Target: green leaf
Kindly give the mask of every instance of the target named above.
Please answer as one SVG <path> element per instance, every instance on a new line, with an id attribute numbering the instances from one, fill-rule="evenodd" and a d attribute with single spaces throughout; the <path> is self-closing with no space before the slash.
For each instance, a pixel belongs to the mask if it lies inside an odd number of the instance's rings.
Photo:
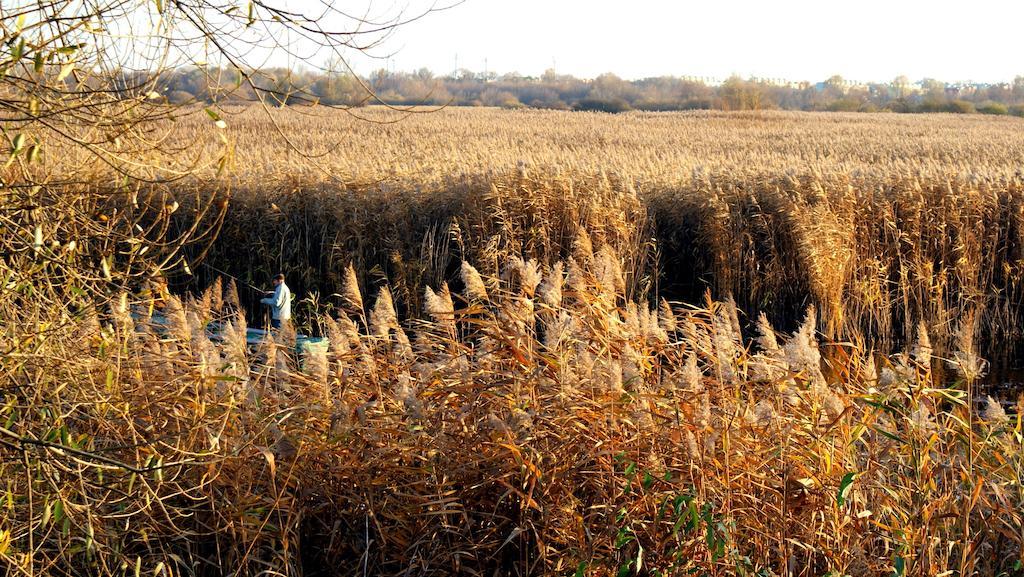
<path id="1" fill-rule="evenodd" d="M 573 577 L 585 577 L 587 565 L 587 562 L 581 561 L 578 566 L 576 571 Z"/>
<path id="2" fill-rule="evenodd" d="M 627 577 L 632 573 L 631 568 L 633 561 L 629 561 L 619 567 L 617 573 L 617 577 Z"/>
<path id="3" fill-rule="evenodd" d="M 616 537 L 615 544 L 615 549 L 620 549 L 635 539 L 631 532 L 628 528 L 623 528 L 625 529 L 620 529 Z"/>
<path id="4" fill-rule="evenodd" d="M 45 528 L 51 519 L 52 517 L 52 503 L 47 500 L 40 522 L 40 526 Z"/>
<path id="5" fill-rule="evenodd" d="M 894 570 L 893 577 L 904 577 L 906 568 L 905 565 L 905 560 L 902 556 L 896 555 L 894 562 Z"/>
<path id="6" fill-rule="evenodd" d="M 58 499 L 54 504 L 52 510 L 52 518 L 54 523 L 58 523 L 63 519 L 64 511 L 63 502 Z"/>
<path id="7" fill-rule="evenodd" d="M 12 147 L 11 156 L 15 156 L 20 153 L 24 145 L 25 137 L 24 133 L 18 133 L 14 138 L 12 142 Z"/>
<path id="8" fill-rule="evenodd" d="M 847 499 L 853 483 L 857 476 L 857 474 L 853 472 L 848 472 L 843 477 L 841 481 L 837 492 L 836 499 L 838 505 L 843 506 Z"/>
<path id="9" fill-rule="evenodd" d="M 16 46 L 12 49 L 11 58 L 11 62 L 16 62 L 20 60 L 24 53 L 25 44 L 25 40 L 22 38 Z"/>
<path id="10" fill-rule="evenodd" d="M 685 495 L 676 495 L 672 501 L 673 511 L 675 516 L 678 517 L 680 516 L 683 510 L 683 506 L 689 502 Z"/>
<path id="11" fill-rule="evenodd" d="M 899 436 L 879 428 L 871 428 L 875 431 L 890 439 L 902 444 L 906 444 L 907 442 L 906 440 Z"/>
<path id="12" fill-rule="evenodd" d="M 210 108 L 206 108 L 204 109 L 206 113 L 214 122 L 222 120 L 218 113 Z"/>
<path id="13" fill-rule="evenodd" d="M 688 509 L 689 517 L 689 521 L 687 522 L 686 529 L 687 532 L 691 532 L 695 530 L 699 525 L 700 518 L 697 507 L 695 501 L 690 501 Z"/>
<path id="14" fill-rule="evenodd" d="M 654 482 L 654 478 L 649 472 L 645 471 L 644 473 L 644 477 L 642 481 L 642 485 L 645 490 L 649 490 L 653 486 Z"/>

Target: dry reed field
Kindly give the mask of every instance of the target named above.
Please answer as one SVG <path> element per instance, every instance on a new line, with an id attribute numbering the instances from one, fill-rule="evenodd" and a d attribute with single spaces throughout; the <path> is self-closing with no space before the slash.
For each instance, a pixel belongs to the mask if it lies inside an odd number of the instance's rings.
<path id="1" fill-rule="evenodd" d="M 328 295 L 338 291 L 338 271 L 352 259 L 360 270 L 379 270 L 403 296 L 401 301 L 419 311 L 419 281 L 441 282 L 464 257 L 491 275 L 505 256 L 518 255 L 548 263 L 566 256 L 578 228 L 609 239 L 626 257 L 635 282 L 664 296 L 694 302 L 709 288 L 721 299 L 731 295 L 750 320 L 765 311 L 773 322 L 792 330 L 809 303 L 818 308 L 820 328 L 832 338 L 863 340 L 890 351 L 911 340 L 921 319 L 941 350 L 950 343 L 957 318 L 970 313 L 977 318 L 983 350 L 995 357 L 1020 335 L 1024 246 L 1024 121 L 981 117 L 787 113 L 573 114 L 562 112 L 455 109 L 405 117 L 375 109 L 365 113 L 379 124 L 294 109 L 274 111 L 269 118 L 253 108 L 224 113 L 231 142 L 231 213 L 208 257 L 218 268 L 250 281 L 287 267 L 302 288 Z M 267 144 L 276 127 L 311 158 Z M 193 141 L 203 128 L 191 119 L 173 134 Z M 212 137 L 202 156 L 216 159 L 224 146 Z"/>
<path id="2" fill-rule="evenodd" d="M 290 576 L 343 575 L 816 576 L 1024 576 L 1024 397 L 992 399 L 979 386 L 988 368 L 984 353 L 1019 338 L 1024 267 L 1024 138 L 1020 119 L 783 113 L 582 114 L 536 111 L 454 110 L 405 117 L 371 108 L 372 123 L 296 108 L 224 110 L 221 130 L 203 112 L 155 127 L 146 136 L 166 149 L 147 163 L 200 167 L 188 178 L 108 189 L 109 172 L 80 156 L 51 154 L 31 170 L 75 176 L 106 195 L 87 204 L 57 204 L 63 189 L 30 191 L 31 206 L 4 205 L 44 223 L 17 233 L 29 238 L 0 294 L 0 565 L 11 575 Z M 298 294 L 296 322 L 252 340 L 255 294 L 233 278 L 259 285 L 280 269 Z M 116 275 L 158 262 L 186 232 L 185 261 L 166 256 L 171 291 L 156 277 Z M 82 215 L 92 247 L 70 246 L 59 225 Z M 114 238 L 119 228 L 137 229 L 151 250 Z M 68 263 L 106 253 L 89 277 Z M 102 286 L 104 299 L 88 300 L 74 286 Z M 273 136 L 278 129 L 306 154 L 291 151 Z M 66 212 L 38 212 L 49 201 Z"/>
<path id="3" fill-rule="evenodd" d="M 971 389 L 982 365 L 973 350 L 969 331 L 962 332 L 951 366 L 961 378 L 953 386 L 936 388 L 931 384 L 932 349 L 924 330 L 908 354 L 878 360 L 854 346 L 840 346 L 823 366 L 812 311 L 795 334 L 779 336 L 763 316 L 757 323 L 756 345 L 745 346 L 732 302 L 682 308 L 664 301 L 653 307 L 626 299 L 620 254 L 581 241 L 568 265 L 511 259 L 499 279 L 484 278 L 469 264 L 461 265 L 462 294 L 424 286 L 425 318 L 399 320 L 388 288 L 365 300 L 348 268 L 342 294 L 347 313 L 319 318 L 330 345 L 294 354 L 295 330 L 288 325 L 249 350 L 235 287 L 216 284 L 196 298 L 118 299 L 104 324 L 94 313 L 79 322 L 72 340 L 45 346 L 66 354 L 65 374 L 40 375 L 39 387 L 3 408 L 8 427 L 28 421 L 49 425 L 31 460 L 4 460 L 5 513 L 0 552 L 12 566 L 25 568 L 24 553 L 32 550 L 38 571 L 93 574 L 402 575 L 410 574 L 751 575 L 1020 575 L 1024 496 L 1020 403 L 1012 416 L 991 397 L 975 413 Z M 226 323 L 221 342 L 211 343 L 206 327 L 214 320 Z M 16 368 L 31 372 L 38 360 L 26 355 Z M 36 472 L 26 485 L 25 466 Z"/>

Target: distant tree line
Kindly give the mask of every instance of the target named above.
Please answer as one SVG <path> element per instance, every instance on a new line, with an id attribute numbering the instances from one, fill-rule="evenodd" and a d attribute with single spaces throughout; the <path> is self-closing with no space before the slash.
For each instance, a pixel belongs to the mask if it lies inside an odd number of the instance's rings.
<path id="1" fill-rule="evenodd" d="M 476 73 L 466 70 L 440 77 L 426 69 L 410 72 L 375 71 L 367 77 L 357 77 L 350 73 L 330 73 L 269 68 L 243 82 L 240 75 L 228 69 L 180 69 L 164 74 L 160 83 L 164 97 L 174 103 L 254 99 L 257 89 L 277 105 L 323 104 L 350 107 L 372 104 L 482 106 L 623 112 L 631 110 L 666 111 L 703 109 L 730 110 L 774 109 L 820 111 L 981 113 L 1024 116 L 1024 76 L 1017 76 L 1012 82 L 996 84 L 951 84 L 932 79 L 911 83 L 905 76 L 886 83 L 852 83 L 837 75 L 821 82 L 786 82 L 733 76 L 720 83 L 706 83 L 698 79 L 665 76 L 628 81 L 608 73 L 589 80 L 548 71 L 538 78 L 513 74 Z M 138 79 L 126 79 L 126 85 L 138 85 Z"/>

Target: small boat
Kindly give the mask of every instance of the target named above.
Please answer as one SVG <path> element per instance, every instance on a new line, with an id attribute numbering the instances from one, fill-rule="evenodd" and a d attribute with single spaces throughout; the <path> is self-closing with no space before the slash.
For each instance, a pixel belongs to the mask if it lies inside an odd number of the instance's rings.
<path id="1" fill-rule="evenodd" d="M 328 340 L 323 337 L 313 337 L 298 333 L 296 337 L 295 353 L 304 354 L 316 349 L 322 349 L 326 351 L 329 345 Z M 267 330 L 247 327 L 246 332 L 246 343 L 248 348 L 255 349 L 267 339 Z M 219 343 L 224 341 L 223 333 L 226 323 L 222 321 L 209 321 L 206 326 L 206 335 L 212 342 Z M 169 323 L 164 315 L 154 314 L 148 318 L 148 322 L 161 334 L 166 334 Z M 146 319 L 145 315 L 133 313 L 133 318 L 137 321 Z"/>

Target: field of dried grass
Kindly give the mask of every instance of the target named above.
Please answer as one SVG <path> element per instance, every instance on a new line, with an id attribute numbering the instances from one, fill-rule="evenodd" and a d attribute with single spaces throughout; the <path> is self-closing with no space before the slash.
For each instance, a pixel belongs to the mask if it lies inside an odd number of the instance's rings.
<path id="1" fill-rule="evenodd" d="M 64 355 L 63 373 L 38 374 L 37 387 L 9 397 L 1 413 L 7 429 L 40 431 L 23 459 L 3 459 L 0 469 L 6 484 L 0 556 L 16 568 L 65 574 L 403 575 L 407 574 L 754 575 L 1020 575 L 1023 522 L 1022 402 L 1008 409 L 991 398 L 976 405 L 973 387 L 982 366 L 965 331 L 950 366 L 960 376 L 951 386 L 934 386 L 932 347 L 923 331 L 909 353 L 880 359 L 852 345 L 834 346 L 823 364 L 812 311 L 795 334 L 779 336 L 762 316 L 750 346 L 741 337 L 737 310 L 731 302 L 692 307 L 638 303 L 627 298 L 620 257 L 609 245 L 577 247 L 568 265 L 511 259 L 494 280 L 463 263 L 460 294 L 424 287 L 425 317 L 400 320 L 388 288 L 365 300 L 349 268 L 341 297 L 348 313 L 319 317 L 328 345 L 295 352 L 295 330 L 288 325 L 250 350 L 235 287 L 216 284 L 196 298 L 124 297 L 106 314 L 85 316 L 67 341 L 51 341 L 36 351 Z M 22 354 L 4 367 L 29 373 L 48 363 Z M 217 342 L 210 341 L 210 322 L 224 323 Z"/>
<path id="2" fill-rule="evenodd" d="M 288 109 L 263 118 L 257 110 L 224 111 L 224 140 L 197 115 L 151 137 L 198 156 L 200 175 L 161 186 L 118 189 L 81 209 L 95 247 L 73 247 L 53 231 L 79 205 L 51 202 L 61 190 L 32 189 L 30 206 L 4 206 L 43 223 L 17 233 L 29 238 L 0 295 L 0 564 L 13 575 L 708 575 L 795 576 L 1024 575 L 1024 399 L 992 399 L 979 392 L 981 342 L 1009 342 L 1019 333 L 1024 231 L 1021 122 L 1013 119 L 805 114 L 585 114 L 452 110 L 386 124 L 365 124 Z M 217 278 L 220 270 L 259 284 L 280 268 L 303 294 L 298 321 L 247 345 L 253 295 L 242 284 Z M 172 260 L 171 281 L 194 292 L 171 296 L 158 281 L 139 286 L 102 279 L 161 255 L 161 243 L 198 217 L 210 228 L 186 249 L 193 278 Z M 69 153 L 36 168 L 100 181 L 105 171 Z M 113 235 L 122 220 L 155 238 L 128 243 Z M 274 144 L 272 120 L 308 154 L 304 157 Z M 95 304 L 66 284 L 82 280 L 106 290 Z M 325 337 L 315 346 L 301 346 L 295 329 Z M 109 253 L 91 269 L 69 262 Z M 42 202 L 65 207 L 67 215 L 37 211 Z M 212 198 L 221 210 L 193 213 Z M 98 270 L 61 278 L 53 271 Z M 165 162 L 192 163 L 183 152 Z"/>
<path id="3" fill-rule="evenodd" d="M 792 113 L 574 114 L 561 112 L 452 109 L 381 125 L 282 109 L 269 118 L 256 109 L 224 115 L 231 143 L 233 202 L 226 224 L 208 257 L 217 267 L 248 280 L 260 280 L 276 269 L 288 269 L 301 288 L 327 295 L 338 291 L 338 272 L 349 260 L 391 282 L 404 304 L 419 311 L 418 285 L 445 280 L 463 257 L 492 275 L 507 255 L 531 257 L 548 264 L 567 255 L 579 230 L 609 243 L 627 257 L 627 272 L 633 289 L 693 303 L 709 288 L 718 299 L 732 296 L 750 320 L 765 311 L 774 324 L 794 329 L 808 303 L 818 308 L 820 327 L 829 337 L 865 341 L 888 351 L 911 340 L 921 319 L 940 348 L 949 344 L 957 318 L 974 314 L 986 353 L 1000 351 L 1021 334 L 1024 262 L 1024 134 L 1021 120 L 978 117 Z M 314 158 L 267 145 L 276 127 Z M 399 118 L 373 109 L 368 113 L 381 123 Z M 217 159 L 219 142 L 213 138 L 204 156 Z M 188 124 L 179 134 L 199 134 L 201 126 Z"/>

